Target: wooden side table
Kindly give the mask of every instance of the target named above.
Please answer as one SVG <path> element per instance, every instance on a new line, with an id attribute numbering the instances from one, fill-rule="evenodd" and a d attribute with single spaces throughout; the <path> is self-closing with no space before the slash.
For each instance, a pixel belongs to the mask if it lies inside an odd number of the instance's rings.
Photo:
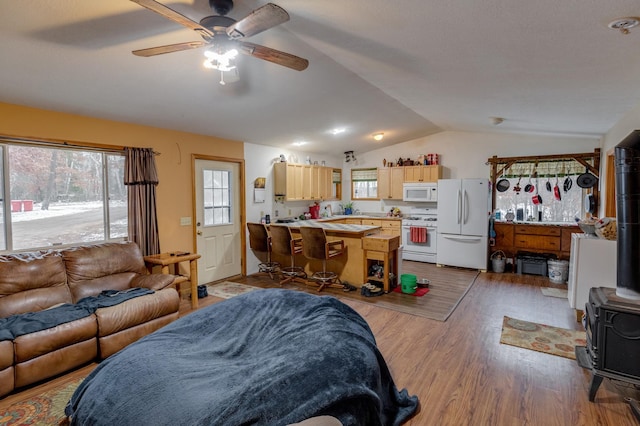
<path id="1" fill-rule="evenodd" d="M 197 269 L 197 265 L 196 261 L 202 256 L 196 253 L 172 252 L 168 252 L 159 254 L 144 256 L 147 268 L 151 274 L 154 265 L 160 265 L 162 274 L 170 274 L 169 265 L 174 265 L 174 274 L 180 277 L 179 270 L 179 263 L 188 261 L 190 270 L 189 280 L 191 283 L 191 304 L 193 309 L 198 308 L 197 285 L 198 287 Z M 177 281 L 177 284 L 183 281 Z"/>
<path id="2" fill-rule="evenodd" d="M 369 276 L 368 271 L 370 266 L 373 261 L 378 262 L 382 262 L 384 270 L 382 279 L 384 292 L 388 293 L 390 289 L 389 275 L 393 272 L 397 281 L 398 273 L 398 260 L 399 236 L 385 235 L 373 235 L 362 238 L 362 244 L 364 251 L 364 275 L 367 280 L 374 280 L 379 281 L 379 278 Z"/>

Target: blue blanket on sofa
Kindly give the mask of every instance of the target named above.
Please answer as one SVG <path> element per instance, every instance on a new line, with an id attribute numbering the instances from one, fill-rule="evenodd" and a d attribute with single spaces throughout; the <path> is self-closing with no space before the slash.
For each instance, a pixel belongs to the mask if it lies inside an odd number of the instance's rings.
<path id="1" fill-rule="evenodd" d="M 74 425 L 284 425 L 320 415 L 334 415 L 345 425 L 399 425 L 414 414 L 418 406 L 418 397 L 408 395 L 406 390 L 398 391 L 367 322 L 352 309 L 333 297 L 312 295 L 291 290 L 270 289 L 250 292 L 196 311 L 143 338 L 102 362 L 78 387 L 64 411 Z"/>

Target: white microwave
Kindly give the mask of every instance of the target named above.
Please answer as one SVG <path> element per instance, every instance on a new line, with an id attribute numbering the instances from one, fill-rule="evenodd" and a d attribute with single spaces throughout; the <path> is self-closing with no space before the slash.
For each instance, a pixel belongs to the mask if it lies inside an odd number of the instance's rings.
<path id="1" fill-rule="evenodd" d="M 419 182 L 415 183 L 403 183 L 403 201 L 418 202 L 437 202 L 437 194 L 438 190 L 437 183 L 424 183 Z"/>

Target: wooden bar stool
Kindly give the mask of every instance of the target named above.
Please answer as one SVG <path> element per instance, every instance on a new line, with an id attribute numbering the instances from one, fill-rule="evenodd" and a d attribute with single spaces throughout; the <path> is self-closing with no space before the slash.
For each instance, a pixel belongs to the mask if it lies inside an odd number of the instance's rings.
<path id="1" fill-rule="evenodd" d="M 259 264 L 259 272 L 269 274 L 272 280 L 275 274 L 277 273 L 280 267 L 279 263 L 271 261 L 272 243 L 266 227 L 264 224 L 254 223 L 246 223 L 249 231 L 250 243 L 250 247 L 253 251 L 267 253 L 267 261 Z"/>
<path id="2" fill-rule="evenodd" d="M 279 271 L 282 277 L 279 285 L 292 281 L 306 283 L 307 275 L 302 267 L 295 266 L 295 256 L 303 253 L 302 238 L 293 238 L 288 227 L 280 225 L 271 225 L 269 231 L 271 235 L 272 247 L 272 252 L 284 256 L 289 256 L 291 262 L 289 267 L 281 267 Z"/>
<path id="3" fill-rule="evenodd" d="M 322 260 L 323 267 L 322 271 L 314 272 L 310 278 L 319 284 L 318 292 L 327 287 L 345 288 L 339 278 L 337 273 L 326 270 L 326 264 L 327 260 L 344 254 L 345 252 L 344 240 L 327 241 L 325 232 L 322 228 L 310 227 L 301 227 L 300 230 L 303 242 L 303 253 L 306 258 L 313 259 Z"/>

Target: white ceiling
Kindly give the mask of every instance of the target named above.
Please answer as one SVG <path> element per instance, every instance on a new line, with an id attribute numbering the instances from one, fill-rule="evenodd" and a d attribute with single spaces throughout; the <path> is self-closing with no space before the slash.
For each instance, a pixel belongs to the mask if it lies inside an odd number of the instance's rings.
<path id="1" fill-rule="evenodd" d="M 640 26 L 626 36 L 606 26 L 615 18 L 640 15 L 640 1 L 631 0 L 274 0 L 291 14 L 290 21 L 247 40 L 309 59 L 310 67 L 302 73 L 246 56 L 239 61 L 240 82 L 219 86 L 217 72 L 203 69 L 203 49 L 144 58 L 131 55 L 132 50 L 200 39 L 198 35 L 128 0 L 0 0 L 0 101 L 103 118 L 198 133 L 259 144 L 289 147 L 292 142 L 307 141 L 304 151 L 337 154 L 347 150 L 366 151 L 447 130 L 494 131 L 600 137 L 640 101 Z M 206 0 L 167 1 L 163 3 L 196 21 L 213 13 Z M 240 19 L 267 1 L 237 0 L 229 16 Z M 386 136 L 382 142 L 374 142 L 370 135 L 381 130 Z M 490 117 L 503 117 L 506 121 L 494 127 Z M 328 133 L 337 126 L 347 130 L 338 136 Z"/>

